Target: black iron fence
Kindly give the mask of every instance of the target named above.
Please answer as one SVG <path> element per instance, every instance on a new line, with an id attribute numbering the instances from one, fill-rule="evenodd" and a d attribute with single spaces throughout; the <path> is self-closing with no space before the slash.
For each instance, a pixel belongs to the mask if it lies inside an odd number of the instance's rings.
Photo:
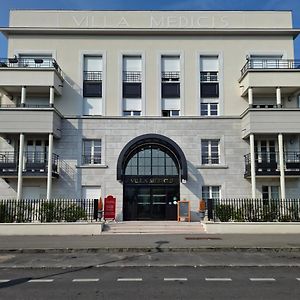
<path id="1" fill-rule="evenodd" d="M 142 80 L 142 73 L 139 71 L 124 71 L 123 74 L 123 82 L 141 82 Z"/>
<path id="2" fill-rule="evenodd" d="M 0 68 L 31 68 L 35 69 L 48 68 L 54 68 L 62 77 L 62 71 L 55 59 L 51 58 L 44 58 L 40 57 L 36 58 L 35 57 L 25 58 L 14 57 L 12 58 L 0 58 Z"/>
<path id="3" fill-rule="evenodd" d="M 98 199 L 54 199 L 50 200 L 38 199 L 24 199 L 20 200 L 12 199 L 7 200 L 0 200 L 0 223 L 16 223 L 45 222 L 65 222 L 88 221 L 90 222 L 98 219 Z"/>
<path id="4" fill-rule="evenodd" d="M 247 61 L 241 70 L 241 76 L 245 75 L 246 72 L 250 69 L 300 69 L 300 60 L 282 59 L 248 59 Z"/>
<path id="5" fill-rule="evenodd" d="M 102 71 L 84 71 L 83 74 L 83 80 L 86 81 L 102 81 Z"/>
<path id="6" fill-rule="evenodd" d="M 223 222 L 296 222 L 300 222 L 300 199 L 235 199 L 209 199 L 207 202 L 207 210 L 208 218 L 211 220 Z"/>

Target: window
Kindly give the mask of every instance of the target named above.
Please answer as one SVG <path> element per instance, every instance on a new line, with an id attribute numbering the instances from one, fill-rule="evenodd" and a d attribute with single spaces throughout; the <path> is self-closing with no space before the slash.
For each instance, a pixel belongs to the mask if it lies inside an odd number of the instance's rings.
<path id="1" fill-rule="evenodd" d="M 200 55 L 200 86 L 201 108 L 201 115 L 210 116 L 218 115 L 219 89 L 219 63 L 218 56 L 204 56 Z"/>
<path id="2" fill-rule="evenodd" d="M 161 59 L 161 98 L 180 98 L 180 56 L 162 56 Z"/>
<path id="3" fill-rule="evenodd" d="M 141 111 L 124 111 L 123 114 L 125 116 L 140 116 L 141 115 Z"/>
<path id="4" fill-rule="evenodd" d="M 206 200 L 211 199 L 220 199 L 220 186 L 202 186 L 202 199 Z"/>
<path id="5" fill-rule="evenodd" d="M 132 155 L 127 164 L 125 171 L 125 175 L 134 176 L 138 175 L 143 176 L 178 176 L 178 169 L 175 157 L 172 153 L 168 152 L 164 149 L 159 148 L 159 146 L 155 145 L 149 145 L 142 148 L 137 149 Z"/>
<path id="6" fill-rule="evenodd" d="M 26 149 L 25 153 L 26 163 L 44 163 L 47 161 L 48 157 L 47 158 L 48 152 L 48 141 L 46 140 L 27 140 L 26 143 Z"/>
<path id="7" fill-rule="evenodd" d="M 272 162 L 276 163 L 277 159 L 276 144 L 275 140 L 256 140 L 254 146 L 256 159 L 259 163 L 264 162 L 268 162 L 268 163 Z"/>
<path id="8" fill-rule="evenodd" d="M 142 83 L 141 85 L 142 77 L 142 61 L 141 56 L 124 56 L 123 59 L 123 98 L 136 98 L 140 99 L 142 94 Z"/>
<path id="9" fill-rule="evenodd" d="M 85 55 L 84 58 L 83 84 L 84 109 L 84 115 L 102 115 L 102 75 L 103 67 L 102 56 Z"/>
<path id="10" fill-rule="evenodd" d="M 203 103 L 205 102 L 201 103 L 201 115 L 206 116 L 217 116 L 218 114 L 218 110 L 219 104 L 217 103 Z"/>
<path id="11" fill-rule="evenodd" d="M 101 140 L 84 140 L 83 143 L 83 164 L 101 164 Z"/>
<path id="12" fill-rule="evenodd" d="M 180 111 L 178 110 L 162 110 L 162 116 L 164 117 L 168 117 L 179 116 Z"/>
<path id="13" fill-rule="evenodd" d="M 262 186 L 262 196 L 263 200 L 273 200 L 278 200 L 279 198 L 279 186 Z M 265 203 L 265 201 L 263 202 L 266 204 L 268 203 L 268 201 Z"/>
<path id="14" fill-rule="evenodd" d="M 219 164 L 219 140 L 202 140 L 201 143 L 201 150 L 202 160 L 202 164 L 210 164 L 208 165 L 215 164 Z"/>

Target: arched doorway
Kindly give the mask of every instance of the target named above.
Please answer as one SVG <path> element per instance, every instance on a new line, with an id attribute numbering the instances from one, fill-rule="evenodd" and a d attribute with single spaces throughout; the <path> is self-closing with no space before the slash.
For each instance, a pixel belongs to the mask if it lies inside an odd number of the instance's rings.
<path id="1" fill-rule="evenodd" d="M 171 140 L 163 136 L 155 134 L 148 134 L 136 138 L 127 144 L 122 151 L 119 157 L 117 175 L 118 179 L 123 182 L 123 220 L 176 220 L 177 216 L 177 203 L 180 199 L 180 179 L 187 179 L 187 169 L 185 156 L 177 144 Z"/>

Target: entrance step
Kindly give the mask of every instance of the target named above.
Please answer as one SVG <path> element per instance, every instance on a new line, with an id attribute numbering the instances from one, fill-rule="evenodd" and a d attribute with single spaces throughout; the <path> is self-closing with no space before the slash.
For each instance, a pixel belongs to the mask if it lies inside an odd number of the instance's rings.
<path id="1" fill-rule="evenodd" d="M 118 223 L 110 222 L 104 225 L 102 234 L 201 234 L 206 233 L 203 226 L 200 222 L 190 222 L 164 221 L 126 221 L 122 222 L 116 222 Z"/>

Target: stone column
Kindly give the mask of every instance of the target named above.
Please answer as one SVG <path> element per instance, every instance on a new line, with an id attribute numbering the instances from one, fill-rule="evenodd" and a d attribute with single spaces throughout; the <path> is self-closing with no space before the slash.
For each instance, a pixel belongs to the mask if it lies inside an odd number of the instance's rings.
<path id="1" fill-rule="evenodd" d="M 52 85 L 50 88 L 50 94 L 49 103 L 50 107 L 53 107 L 54 105 L 54 88 Z"/>
<path id="2" fill-rule="evenodd" d="M 25 107 L 26 99 L 26 86 L 22 86 L 21 93 L 21 107 Z"/>
<path id="3" fill-rule="evenodd" d="M 281 89 L 282 88 L 278 87 L 276 89 L 276 101 L 277 107 L 281 108 L 280 107 L 282 106 L 281 97 Z"/>
<path id="4" fill-rule="evenodd" d="M 48 154 L 48 158 L 47 175 L 47 199 L 51 199 L 52 189 L 52 163 L 53 145 L 53 134 L 51 133 L 49 133 L 49 139 Z"/>
<path id="5" fill-rule="evenodd" d="M 285 192 L 285 174 L 284 157 L 284 152 L 283 141 L 283 137 L 282 133 L 279 133 L 278 136 L 279 157 L 280 175 L 280 180 L 281 198 L 283 201 L 286 197 Z"/>
<path id="6" fill-rule="evenodd" d="M 23 179 L 23 163 L 24 145 L 24 134 L 22 133 L 20 133 L 19 149 L 19 153 L 18 170 L 18 175 L 17 192 L 17 200 L 23 199 L 22 198 L 22 185 Z"/>
<path id="7" fill-rule="evenodd" d="M 250 153 L 251 171 L 251 181 L 252 195 L 252 199 L 255 199 L 256 197 L 256 183 L 255 160 L 254 143 L 254 134 L 250 134 Z"/>
<path id="8" fill-rule="evenodd" d="M 253 105 L 253 89 L 251 86 L 248 90 L 248 99 L 249 107 L 252 107 Z"/>

